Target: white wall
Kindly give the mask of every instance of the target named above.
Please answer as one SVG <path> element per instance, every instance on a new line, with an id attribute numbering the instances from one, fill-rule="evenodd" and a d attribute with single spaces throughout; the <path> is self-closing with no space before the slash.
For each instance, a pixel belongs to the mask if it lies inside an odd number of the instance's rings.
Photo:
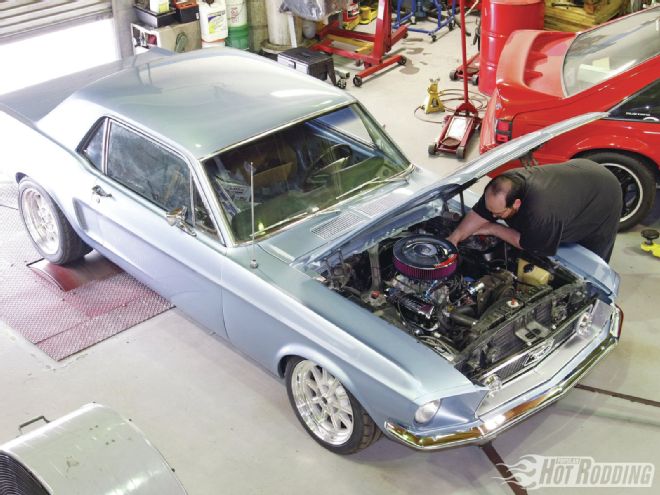
<path id="1" fill-rule="evenodd" d="M 112 61 L 119 58 L 113 18 L 88 23 L 7 44 L 0 44 L 0 58 L 2 77 L 0 77 L 0 94 L 6 93 L 58 77 Z"/>

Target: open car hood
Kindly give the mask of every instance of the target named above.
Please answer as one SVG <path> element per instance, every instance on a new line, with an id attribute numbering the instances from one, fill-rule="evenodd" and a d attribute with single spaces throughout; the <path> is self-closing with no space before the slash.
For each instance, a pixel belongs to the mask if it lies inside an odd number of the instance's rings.
<path id="1" fill-rule="evenodd" d="M 606 112 L 594 112 L 569 119 L 517 138 L 490 151 L 473 160 L 446 177 L 436 180 L 429 180 L 427 172 L 418 180 L 409 180 L 404 188 L 383 187 L 380 191 L 373 191 L 373 195 L 348 202 L 327 221 L 314 225 L 310 230 L 310 222 L 303 222 L 259 243 L 264 249 L 287 263 L 295 260 L 295 265 L 303 265 L 311 261 L 322 258 L 338 248 L 359 249 L 360 244 L 366 241 L 357 238 L 369 231 L 377 230 L 383 221 L 389 222 L 394 216 L 404 215 L 420 208 L 424 209 L 426 204 L 430 214 L 431 210 L 438 207 L 434 200 L 447 199 L 468 187 L 493 170 L 532 151 L 554 137 L 575 128 L 606 116 Z M 332 235 L 322 238 L 313 233 L 317 228 L 332 232 Z M 365 209 L 365 204 L 379 203 L 388 202 L 387 207 L 374 209 L 370 206 Z M 365 210 L 372 212 L 365 215 Z"/>
<path id="2" fill-rule="evenodd" d="M 483 177 L 492 171 L 509 162 L 519 158 L 539 147 L 554 137 L 589 123 L 607 116 L 608 112 L 592 112 L 568 119 L 546 127 L 534 132 L 518 137 L 487 152 L 476 159 L 469 162 L 444 179 L 445 183 L 449 182 L 459 184 L 464 184 L 468 182 L 473 182 Z"/>

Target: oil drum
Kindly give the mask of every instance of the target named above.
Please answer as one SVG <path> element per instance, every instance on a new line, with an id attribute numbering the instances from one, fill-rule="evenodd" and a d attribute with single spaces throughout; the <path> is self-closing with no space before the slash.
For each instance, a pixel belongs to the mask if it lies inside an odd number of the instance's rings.
<path id="1" fill-rule="evenodd" d="M 481 11 L 481 30 L 480 53 L 479 91 L 490 96 L 495 88 L 496 78 L 496 70 L 500 55 L 509 36 L 514 31 L 520 29 L 543 29 L 545 5 L 544 0 L 483 0 Z"/>

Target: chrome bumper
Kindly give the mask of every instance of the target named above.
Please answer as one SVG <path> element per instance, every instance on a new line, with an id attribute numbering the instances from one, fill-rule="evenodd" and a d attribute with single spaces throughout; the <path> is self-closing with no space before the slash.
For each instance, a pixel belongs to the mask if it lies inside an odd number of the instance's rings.
<path id="1" fill-rule="evenodd" d="M 385 430 L 388 435 L 406 445 L 419 450 L 434 450 L 469 444 L 480 444 L 488 442 L 500 433 L 562 397 L 607 354 L 618 344 L 618 338 L 610 334 L 607 338 L 597 347 L 577 366 L 557 384 L 541 391 L 535 396 L 499 414 L 494 418 L 490 418 L 484 421 L 479 425 L 466 430 L 437 435 L 421 436 L 409 431 L 400 425 L 390 422 L 385 422 Z"/>

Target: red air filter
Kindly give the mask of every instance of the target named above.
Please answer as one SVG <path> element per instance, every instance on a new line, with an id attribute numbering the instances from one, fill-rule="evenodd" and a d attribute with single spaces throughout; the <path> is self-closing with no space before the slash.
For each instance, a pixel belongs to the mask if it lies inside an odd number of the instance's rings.
<path id="1" fill-rule="evenodd" d="M 456 270 L 458 259 L 458 254 L 454 245 L 448 241 L 425 235 L 415 235 L 401 239 L 395 243 L 393 248 L 394 264 L 396 270 L 407 277 L 422 280 L 438 280 L 449 276 Z"/>

